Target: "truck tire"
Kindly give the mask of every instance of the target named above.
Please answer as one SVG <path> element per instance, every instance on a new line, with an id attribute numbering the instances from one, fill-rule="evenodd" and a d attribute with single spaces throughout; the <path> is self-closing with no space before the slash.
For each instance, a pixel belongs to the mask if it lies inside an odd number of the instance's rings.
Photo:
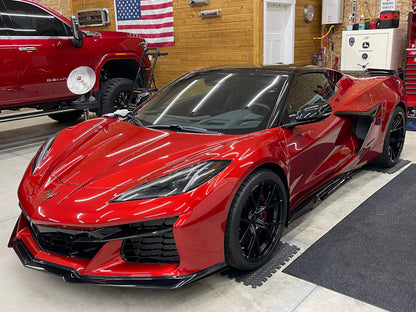
<path id="1" fill-rule="evenodd" d="M 83 115 L 83 111 L 79 110 L 73 110 L 75 111 L 71 111 L 65 112 L 52 114 L 48 115 L 50 118 L 59 122 L 64 123 L 71 122 L 75 121 Z"/>
<path id="2" fill-rule="evenodd" d="M 102 86 L 100 90 L 100 109 L 97 115 L 101 116 L 102 115 L 113 112 L 119 109 L 128 109 L 129 107 L 128 99 L 133 91 L 134 82 L 132 80 L 125 78 L 113 78 L 106 81 Z"/>

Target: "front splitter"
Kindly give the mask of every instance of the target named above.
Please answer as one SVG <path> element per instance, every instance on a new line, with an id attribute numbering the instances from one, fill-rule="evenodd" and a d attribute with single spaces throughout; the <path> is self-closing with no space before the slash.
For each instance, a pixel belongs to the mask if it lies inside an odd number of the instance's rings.
<path id="1" fill-rule="evenodd" d="M 84 283 L 101 285 L 106 286 L 134 287 L 143 288 L 154 288 L 175 289 L 181 287 L 205 277 L 224 270 L 226 267 L 226 263 L 221 263 L 200 271 L 191 274 L 180 276 L 156 276 L 152 277 L 120 276 L 91 276 L 78 274 L 78 271 L 72 268 L 60 265 L 34 257 L 33 255 L 21 239 L 14 239 L 8 245 L 14 249 L 24 266 L 34 269 L 47 271 L 63 277 L 66 282 L 77 283 Z"/>

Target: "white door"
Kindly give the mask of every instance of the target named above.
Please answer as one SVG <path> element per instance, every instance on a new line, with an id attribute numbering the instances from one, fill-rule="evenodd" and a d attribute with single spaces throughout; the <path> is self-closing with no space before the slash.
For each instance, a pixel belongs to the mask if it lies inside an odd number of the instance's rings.
<path id="1" fill-rule="evenodd" d="M 293 64 L 294 47 L 293 43 L 294 39 L 294 4 L 284 0 L 281 2 L 274 2 L 265 1 L 264 28 L 264 65 L 283 64 Z"/>

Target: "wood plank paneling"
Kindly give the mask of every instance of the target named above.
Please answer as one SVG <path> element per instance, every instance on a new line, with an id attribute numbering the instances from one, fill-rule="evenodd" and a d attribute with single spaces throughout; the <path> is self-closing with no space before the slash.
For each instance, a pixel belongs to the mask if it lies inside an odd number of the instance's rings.
<path id="1" fill-rule="evenodd" d="M 70 6 L 70 0 L 40 0 L 39 2 L 48 7 L 51 8 L 60 14 L 68 18 L 69 18 L 71 13 Z"/>
<path id="2" fill-rule="evenodd" d="M 180 75 L 196 68 L 223 65 L 256 64 L 260 66 L 263 62 L 263 28 L 264 0 L 211 0 L 209 5 L 197 6 L 188 6 L 186 0 L 173 0 L 174 18 L 175 46 L 160 49 L 170 54 L 166 57 L 159 58 L 155 73 L 157 84 L 161 87 Z M 296 18 L 295 25 L 295 63 L 310 64 L 310 56 L 318 52 L 321 43 L 311 40 L 315 36 L 319 36 L 321 32 L 320 20 L 321 0 L 298 0 L 295 9 Z M 80 9 L 99 7 L 107 7 L 110 12 L 111 23 L 108 27 L 93 28 L 97 30 L 115 30 L 114 7 L 114 0 L 71 0 L 73 14 Z M 303 20 L 303 8 L 306 3 L 312 3 L 315 7 L 315 17 L 313 22 L 306 24 Z M 201 19 L 198 15 L 200 10 L 222 9 L 222 17 Z"/>
<path id="3" fill-rule="evenodd" d="M 322 32 L 321 27 L 321 16 L 322 7 L 321 0 L 299 0 L 296 2 L 295 19 L 295 47 L 294 56 L 295 64 L 311 64 L 311 55 L 314 54 L 316 55 L 319 51 L 321 47 L 321 41 L 312 39 L 315 37 L 320 37 Z M 314 8 L 314 17 L 312 21 L 308 23 L 304 22 L 303 14 L 304 6 L 308 3 L 312 4 Z"/>
<path id="4" fill-rule="evenodd" d="M 106 26 L 98 27 L 92 27 L 89 29 L 94 30 L 116 30 L 114 5 L 114 1 L 112 0 L 70 0 L 71 6 L 71 10 L 73 15 L 76 15 L 76 12 L 80 10 L 96 8 L 106 8 L 109 10 L 110 20 L 110 24 Z"/>

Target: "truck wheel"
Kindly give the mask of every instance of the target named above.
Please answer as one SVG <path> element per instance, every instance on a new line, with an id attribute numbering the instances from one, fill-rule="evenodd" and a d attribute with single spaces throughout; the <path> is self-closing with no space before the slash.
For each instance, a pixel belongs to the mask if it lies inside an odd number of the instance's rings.
<path id="1" fill-rule="evenodd" d="M 73 110 L 75 111 L 71 111 L 65 112 L 52 114 L 48 115 L 51 119 L 55 120 L 62 123 L 72 122 L 75 121 L 83 115 L 83 111 L 77 110 Z"/>
<path id="2" fill-rule="evenodd" d="M 106 81 L 102 86 L 100 90 L 100 110 L 98 114 L 100 116 L 109 113 L 111 113 L 119 109 L 128 109 L 129 105 L 128 100 L 130 96 L 133 91 L 134 82 L 132 80 L 125 78 L 113 78 Z"/>

